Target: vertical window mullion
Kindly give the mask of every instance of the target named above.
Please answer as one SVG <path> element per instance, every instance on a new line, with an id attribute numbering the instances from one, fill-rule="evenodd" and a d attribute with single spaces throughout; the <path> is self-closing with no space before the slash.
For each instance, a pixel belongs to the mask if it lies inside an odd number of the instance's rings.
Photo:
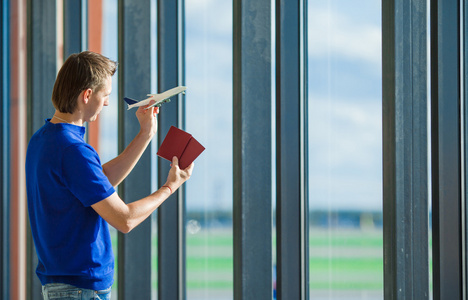
<path id="1" fill-rule="evenodd" d="M 271 189 L 272 173 L 271 161 L 272 157 L 271 144 L 272 135 L 271 120 L 271 1 L 234 0 L 233 7 L 233 154 L 233 182 L 234 196 L 233 200 L 234 268 L 234 299 L 272 299 L 272 193 Z"/>
<path id="2" fill-rule="evenodd" d="M 151 12 L 150 1 L 133 1 L 121 0 L 119 4 L 119 35 L 118 39 L 119 73 L 119 97 L 127 96 L 138 99 L 144 99 L 151 89 L 151 66 L 150 62 L 151 56 L 151 32 L 150 28 L 151 22 Z M 119 233 L 118 242 L 118 271 L 119 285 L 118 289 L 119 299 L 134 299 L 136 294 L 140 299 L 151 299 L 151 219 L 148 218 L 128 234 Z M 127 178 L 119 187 L 119 193 L 125 202 L 129 203 L 147 196 L 151 193 L 151 160 L 153 155 L 150 149 L 146 149 L 139 161 Z M 123 151 L 138 133 L 140 129 L 140 125 L 134 113 L 121 108 L 119 112 L 119 153 Z"/>
<path id="3" fill-rule="evenodd" d="M 29 22 L 28 33 L 29 40 L 28 45 L 28 101 L 28 140 L 44 123 L 44 119 L 53 115 L 54 109 L 51 103 L 51 95 L 57 71 L 57 42 L 56 29 L 57 25 L 56 6 L 56 1 L 30 1 L 28 3 L 28 18 Z M 27 299 L 36 300 L 42 299 L 41 290 L 41 284 L 35 272 L 38 262 L 36 253 L 30 232 L 28 234 L 28 260 Z"/>
<path id="4" fill-rule="evenodd" d="M 462 144 L 464 155 L 464 167 L 463 171 L 464 181 L 462 184 L 464 185 L 463 200 L 465 204 L 464 211 L 464 224 L 463 233 L 464 237 L 463 241 L 464 251 L 463 253 L 464 257 L 463 265 L 464 269 L 464 282 L 463 286 L 465 290 L 463 296 L 466 298 L 468 292 L 466 288 L 468 285 L 467 263 L 468 259 L 468 255 L 467 251 L 468 245 L 467 243 L 468 239 L 468 224 L 467 220 L 468 210 L 468 205 L 466 205 L 466 193 L 468 190 L 468 178 L 467 174 L 468 166 L 467 156 L 468 152 L 468 79 L 468 39 L 465 37 L 468 32 L 468 4 L 466 1 L 462 1 L 461 9 L 462 9 L 461 15 L 462 19 L 460 24 L 462 24 L 461 35 L 462 66 L 462 74 L 461 72 L 462 80 L 462 99 L 464 106 L 463 127 L 464 125 L 463 132 L 464 134 Z"/>
<path id="5" fill-rule="evenodd" d="M 84 49 L 83 40 L 83 36 L 86 36 L 86 31 L 83 31 L 85 24 L 83 24 L 85 13 L 83 10 L 82 0 L 76 1 L 64 1 L 63 6 L 64 4 L 64 43 L 63 47 L 64 59 L 68 58 L 68 56 L 74 53 L 79 53 Z"/>
<path id="6" fill-rule="evenodd" d="M 277 299 L 308 299 L 308 279 L 309 271 L 308 264 L 308 198 L 306 185 L 307 179 L 307 163 L 307 144 L 305 140 L 307 119 L 306 66 L 307 45 L 305 32 L 307 12 L 305 8 L 307 1 L 276 1 L 276 54 L 276 87 L 277 91 L 276 98 L 277 104 L 276 115 L 277 133 L 276 138 L 277 148 L 276 152 L 277 188 L 276 222 L 277 238 Z"/>
<path id="7" fill-rule="evenodd" d="M 455 0 L 448 1 L 432 0 L 431 5 L 431 66 L 432 158 L 432 173 L 433 249 L 434 299 L 461 299 L 462 291 L 461 198 L 461 164 L 460 141 L 461 137 L 460 126 L 460 58 L 459 54 L 460 42 L 460 34 L 459 1 Z"/>
<path id="8" fill-rule="evenodd" d="M 4 299 L 9 299 L 9 273 L 10 269 L 9 262 L 9 224 L 10 220 L 9 215 L 9 175 L 9 133 L 9 96 L 9 58 L 9 49 L 10 45 L 9 40 L 9 11 L 8 1 L 3 1 L 0 7 L 0 12 L 2 23 L 0 31 L 0 42 L 2 66 L 0 73 L 0 91 L 2 91 L 2 103 L 0 107 L 0 114 L 2 121 L 2 128 L 0 134 L 1 145 L 0 152 L 0 165 L 1 169 L 0 180 L 2 194 L 0 196 L 0 261 L 0 270 L 2 270 L 0 274 L 0 297 Z"/>
<path id="9" fill-rule="evenodd" d="M 185 198 L 184 187 L 180 187 L 158 210 L 158 300 L 180 300 L 185 299 Z M 184 84 L 184 61 L 183 57 L 184 49 L 184 33 L 183 29 L 184 25 L 183 14 L 184 0 L 163 0 L 158 2 L 157 13 L 158 30 L 157 41 L 158 92 L 162 92 L 171 88 Z M 183 95 L 179 95 L 177 99 L 172 101 L 170 105 L 164 107 L 164 113 L 159 115 L 158 141 L 160 145 L 171 126 L 184 127 L 184 115 Z M 171 166 L 167 161 L 159 160 L 158 169 L 158 176 L 159 186 L 163 185 Z"/>
<path id="10" fill-rule="evenodd" d="M 383 196 L 384 256 L 384 299 L 428 299 L 429 287 L 428 238 L 428 208 L 427 163 L 428 152 L 427 141 L 427 78 L 426 1 L 383 0 L 382 36 L 383 62 Z"/>

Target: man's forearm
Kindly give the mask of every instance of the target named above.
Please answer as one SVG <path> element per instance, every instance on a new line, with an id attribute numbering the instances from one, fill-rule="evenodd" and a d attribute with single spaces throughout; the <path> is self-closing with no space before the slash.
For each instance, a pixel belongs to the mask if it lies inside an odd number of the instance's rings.
<path id="1" fill-rule="evenodd" d="M 127 204 L 128 209 L 129 213 L 128 218 L 126 224 L 128 226 L 125 233 L 127 233 L 133 229 L 141 223 L 169 197 L 171 193 L 167 189 L 161 188 L 152 194 L 140 200 Z"/>
<path id="2" fill-rule="evenodd" d="M 152 194 L 140 200 L 127 204 L 115 192 L 110 196 L 92 205 L 93 209 L 112 226 L 124 233 L 129 232 L 144 220 L 187 180 L 190 178 L 194 166 L 193 163 L 187 168 L 183 170 L 180 170 L 177 157 L 174 157 L 172 161 L 172 165 L 165 184 Z"/>
<path id="3" fill-rule="evenodd" d="M 108 177 L 109 181 L 114 187 L 120 184 L 128 175 L 132 170 L 151 141 L 151 136 L 140 131 L 132 141 L 125 149 L 122 153 L 112 160 L 103 165 L 104 174 Z"/>
<path id="4" fill-rule="evenodd" d="M 127 204 L 115 193 L 109 197 L 92 205 L 92 208 L 104 219 L 112 226 L 123 233 L 128 233 L 143 221 L 168 198 L 171 194 L 169 190 L 165 188 L 161 188 L 145 198 Z"/>

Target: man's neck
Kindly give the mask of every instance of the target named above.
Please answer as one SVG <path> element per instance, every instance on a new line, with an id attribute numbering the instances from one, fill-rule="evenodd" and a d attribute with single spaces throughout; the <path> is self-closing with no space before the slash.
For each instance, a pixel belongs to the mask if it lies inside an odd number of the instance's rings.
<path id="1" fill-rule="evenodd" d="M 81 117 L 76 114 L 62 113 L 56 110 L 53 117 L 52 116 L 51 122 L 55 124 L 58 123 L 66 123 L 75 125 L 79 126 L 83 126 L 84 123 Z"/>

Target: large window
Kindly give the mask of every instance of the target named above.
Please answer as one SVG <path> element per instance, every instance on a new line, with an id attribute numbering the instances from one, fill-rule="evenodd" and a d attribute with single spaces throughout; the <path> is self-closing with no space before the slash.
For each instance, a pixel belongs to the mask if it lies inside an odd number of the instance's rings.
<path id="1" fill-rule="evenodd" d="M 367 0 L 353 1 L 325 1 L 309 0 L 308 4 L 309 114 L 309 208 L 310 233 L 309 237 L 310 273 L 310 299 L 383 299 L 382 181 L 381 68 L 381 2 Z"/>
<path id="2" fill-rule="evenodd" d="M 206 148 L 205 152 L 197 159 L 192 177 L 187 183 L 186 194 L 186 205 L 187 209 L 186 220 L 187 229 L 186 234 L 187 299 L 218 299 L 233 299 L 233 275 L 232 188 L 232 48 L 232 3 L 228 1 L 209 1 L 185 0 L 186 32 L 186 130 L 196 137 Z"/>
<path id="3" fill-rule="evenodd" d="M 300 282 L 300 294 L 308 294 L 311 299 L 346 300 L 390 298 L 395 294 L 427 295 L 435 299 L 457 299 L 466 293 L 466 257 L 467 121 L 466 15 L 468 8 L 462 1 L 338 0 L 270 1 L 160 0 L 140 1 L 3 1 L 1 34 L 3 106 L 2 152 L 2 202 L 0 229 L 1 276 L 0 293 L 4 298 L 40 298 L 41 285 L 34 272 L 37 262 L 27 224 L 24 164 L 27 139 L 54 113 L 49 97 L 57 71 L 69 53 L 87 49 L 101 53 L 120 63 L 119 71 L 114 77 L 110 105 L 101 112 L 98 123 L 88 124 L 88 141 L 98 152 L 103 164 L 114 158 L 133 129 L 134 111 L 124 111 L 123 95 L 138 98 L 182 84 L 187 86 L 186 94 L 163 107 L 159 119 L 160 130 L 170 124 L 185 129 L 207 148 L 196 161 L 192 178 L 152 216 L 152 229 L 123 236 L 110 226 L 116 266 L 112 298 L 129 298 L 136 289 L 150 299 L 182 297 L 191 300 L 227 300 L 256 284 L 263 295 L 275 288 L 287 297 L 293 282 Z M 149 149 L 152 158 L 140 161 L 119 193 L 126 202 L 142 190 L 132 183 L 137 182 L 154 192 L 160 185 L 156 179 L 167 165 L 157 163 L 157 136 Z M 269 144 L 272 132 L 271 186 L 269 168 L 261 187 L 249 184 L 264 173 L 249 168 L 255 155 L 238 146 Z M 255 94 L 247 86 L 271 71 L 273 88 L 256 89 L 259 108 L 272 99 L 272 114 L 261 115 L 257 106 L 252 118 L 251 103 L 242 93 Z M 270 199 L 251 192 L 263 189 L 272 191 L 272 207 L 277 213 L 270 228 Z M 260 237 L 267 237 L 260 251 L 247 252 Z M 287 193 L 296 182 L 299 187 L 298 201 Z M 272 250 L 272 267 L 263 268 L 270 260 L 270 229 L 273 233 Z M 295 44 L 297 24 L 299 36 L 306 30 L 308 38 Z M 254 141 L 237 133 L 251 133 L 257 129 Z M 299 154 L 299 165 L 290 158 L 293 151 Z M 284 68 L 298 62 L 297 72 Z M 307 76 L 301 64 L 305 59 L 308 63 Z M 283 165 L 301 167 L 291 171 Z M 243 96 L 233 100 L 233 91 Z M 301 53 L 303 42 L 309 53 Z M 265 164 L 270 168 L 270 151 Z M 304 20 L 302 7 L 309 12 Z M 307 91 L 307 103 L 301 100 Z M 242 158 L 233 162 L 233 154 Z M 146 173 L 138 173 L 142 164 Z M 248 264 L 242 259 L 248 253 Z M 242 206 L 255 202 L 258 206 Z"/>
<path id="4" fill-rule="evenodd" d="M 103 164 L 114 158 L 118 155 L 118 109 L 123 104 L 119 101 L 118 86 L 118 70 L 112 79 L 112 91 L 109 102 L 109 106 L 102 110 L 97 121 L 99 133 L 99 149 L 97 149 Z M 89 28 L 90 33 L 89 38 L 97 38 L 101 37 L 101 40 L 89 40 L 88 43 L 90 50 L 99 52 L 113 60 L 118 61 L 118 25 L 118 8 L 116 2 L 105 0 L 102 3 L 102 14 L 100 27 Z M 112 240 L 112 244 L 116 263 L 118 258 L 118 232 L 114 227 L 109 226 Z M 118 288 L 118 263 L 115 264 L 114 282 L 112 289 L 112 298 L 117 300 Z M 90 10 L 96 9 L 91 1 L 88 3 Z M 99 28 L 102 31 L 99 34 L 95 31 Z"/>

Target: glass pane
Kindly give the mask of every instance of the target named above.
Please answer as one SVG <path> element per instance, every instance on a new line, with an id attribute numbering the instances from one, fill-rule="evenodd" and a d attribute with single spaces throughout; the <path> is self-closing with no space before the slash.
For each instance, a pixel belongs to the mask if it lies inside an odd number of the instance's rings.
<path id="1" fill-rule="evenodd" d="M 102 110 L 99 117 L 100 143 L 99 153 L 102 163 L 105 163 L 118 155 L 118 107 L 123 104 L 118 99 L 118 69 L 117 72 L 112 79 L 112 92 L 110 96 L 109 105 Z M 114 1 L 106 0 L 103 3 L 102 37 L 102 48 L 101 53 L 105 56 L 113 60 L 118 61 L 118 55 L 117 51 L 118 47 L 118 40 L 117 23 L 118 25 L 117 5 Z"/>
<path id="2" fill-rule="evenodd" d="M 100 23 L 95 19 L 88 23 L 90 34 L 90 39 L 88 42 L 89 50 L 99 52 L 105 56 L 115 61 L 118 61 L 118 34 L 117 30 L 118 18 L 118 7 L 116 1 L 106 0 L 102 0 L 102 19 Z M 112 80 L 112 91 L 109 100 L 109 105 L 102 110 L 97 121 L 99 124 L 98 128 L 99 132 L 99 149 L 96 149 L 100 156 L 102 164 L 103 164 L 114 158 L 118 155 L 118 108 L 121 103 L 118 96 L 118 69 Z M 112 287 L 112 299 L 117 299 L 118 289 L 118 251 L 117 247 L 118 241 L 118 232 L 114 227 L 109 226 L 112 241 L 112 245 L 115 258 L 115 264 L 114 283 Z M 88 1 L 88 13 L 92 10 L 99 11 L 99 2 Z M 97 34 L 96 30 L 101 30 L 101 35 Z M 100 36 L 101 41 L 95 39 Z"/>
<path id="3" fill-rule="evenodd" d="M 186 18 L 186 129 L 207 148 L 196 161 L 194 172 L 186 187 L 187 211 L 187 242 L 186 246 L 187 264 L 187 299 L 220 300 L 233 298 L 233 274 L 232 191 L 232 44 L 232 1 L 210 1 L 186 0 L 185 14 Z"/>
<path id="4" fill-rule="evenodd" d="M 330 1 L 308 0 L 309 92 L 309 149 L 310 265 L 310 299 L 383 299 L 383 246 L 382 223 L 382 162 L 381 75 L 381 1 L 364 0 L 352 1 L 336 0 Z"/>

